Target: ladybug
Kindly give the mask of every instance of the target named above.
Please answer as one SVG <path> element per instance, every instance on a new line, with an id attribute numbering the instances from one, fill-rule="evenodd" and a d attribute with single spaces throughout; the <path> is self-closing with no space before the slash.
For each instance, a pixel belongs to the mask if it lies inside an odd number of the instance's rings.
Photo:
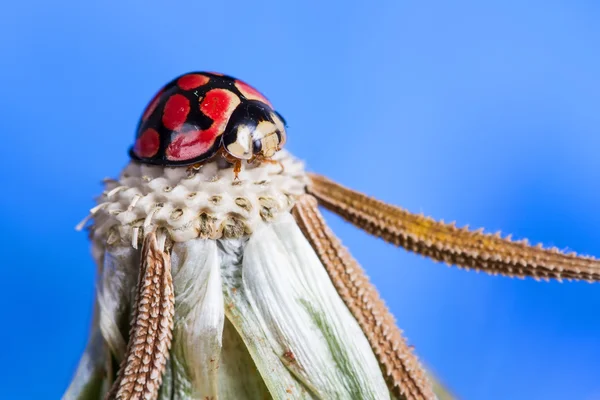
<path id="1" fill-rule="evenodd" d="M 254 88 L 240 80 L 222 74 L 205 72 L 192 72 L 180 76 L 165 85 L 154 97 L 144 111 L 138 124 L 135 143 L 130 150 L 131 158 L 142 163 L 169 166 L 190 166 L 197 169 L 202 163 L 220 154 L 233 165 L 236 178 L 241 168 L 242 159 L 251 162 L 275 162 L 270 159 L 286 142 L 285 121 L 281 115 L 274 110 L 269 100 Z"/>

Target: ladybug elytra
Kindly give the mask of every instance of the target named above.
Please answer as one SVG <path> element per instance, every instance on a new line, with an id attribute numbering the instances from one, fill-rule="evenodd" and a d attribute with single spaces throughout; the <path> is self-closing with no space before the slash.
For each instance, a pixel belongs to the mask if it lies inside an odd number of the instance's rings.
<path id="1" fill-rule="evenodd" d="M 243 82 L 232 77 L 215 73 L 201 72 L 193 72 L 175 78 L 160 90 L 145 109 L 139 122 L 134 146 L 130 149 L 130 156 L 139 162 L 166 166 L 196 166 L 220 153 L 230 162 L 234 164 L 236 176 L 240 170 L 242 160 L 272 162 L 269 158 L 282 148 L 286 140 L 285 121 L 273 108 L 270 102 L 254 88 Z"/>

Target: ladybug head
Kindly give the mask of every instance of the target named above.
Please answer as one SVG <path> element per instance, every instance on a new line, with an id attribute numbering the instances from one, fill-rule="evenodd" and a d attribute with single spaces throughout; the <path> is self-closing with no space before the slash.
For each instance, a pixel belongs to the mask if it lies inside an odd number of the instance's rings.
<path id="1" fill-rule="evenodd" d="M 286 140 L 285 121 L 280 115 L 262 102 L 255 101 L 251 101 L 237 108 L 231 117 L 228 128 L 223 137 L 223 147 L 230 155 L 238 159 L 247 160 L 254 158 L 269 158 L 282 148 Z"/>

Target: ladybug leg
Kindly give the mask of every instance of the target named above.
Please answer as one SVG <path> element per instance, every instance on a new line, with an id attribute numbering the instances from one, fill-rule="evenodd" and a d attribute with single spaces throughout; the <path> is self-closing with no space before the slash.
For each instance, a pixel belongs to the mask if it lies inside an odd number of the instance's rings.
<path id="1" fill-rule="evenodd" d="M 242 160 L 237 159 L 237 160 L 234 161 L 234 167 L 233 171 L 234 175 L 234 179 L 235 181 L 239 180 L 239 176 L 238 176 L 241 171 L 242 165 Z"/>
<path id="2" fill-rule="evenodd" d="M 229 163 L 233 164 L 234 181 L 235 180 L 239 180 L 239 173 L 241 172 L 242 166 L 242 160 L 235 157 L 234 157 L 224 150 L 222 150 L 221 154 L 224 159 Z"/>
<path id="3" fill-rule="evenodd" d="M 198 173 L 202 165 L 201 163 L 197 163 L 188 167 L 186 172 L 187 172 L 188 177 L 190 177 Z"/>

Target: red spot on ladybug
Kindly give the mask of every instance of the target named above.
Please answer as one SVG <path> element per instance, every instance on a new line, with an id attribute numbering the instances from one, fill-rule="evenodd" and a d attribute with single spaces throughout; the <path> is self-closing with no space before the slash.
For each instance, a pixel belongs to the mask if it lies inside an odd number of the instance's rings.
<path id="1" fill-rule="evenodd" d="M 180 94 L 173 94 L 166 102 L 162 118 L 163 125 L 168 129 L 175 130 L 181 127 L 185 122 L 190 111 L 190 104 L 188 99 L 184 96 Z"/>
<path id="2" fill-rule="evenodd" d="M 140 157 L 145 158 L 149 158 L 154 156 L 158 152 L 160 145 L 160 137 L 157 131 L 151 128 L 145 130 L 136 141 L 134 148 L 134 152 Z"/>
<path id="3" fill-rule="evenodd" d="M 163 92 L 161 89 L 154 97 L 144 112 L 142 117 L 142 121 L 146 121 L 155 110 L 158 104 L 160 99 Z"/>
<path id="4" fill-rule="evenodd" d="M 207 92 L 200 106 L 200 110 L 207 116 L 215 121 L 215 122 L 229 117 L 226 113 L 230 106 L 231 102 L 238 98 L 231 92 L 225 89 L 214 89 Z"/>
<path id="5" fill-rule="evenodd" d="M 271 103 L 262 94 L 252 87 L 244 82 L 239 80 L 235 80 L 235 85 L 240 92 L 249 100 L 257 100 L 262 102 L 272 107 Z"/>
<path id="6" fill-rule="evenodd" d="M 177 134 L 168 147 L 166 151 L 167 159 L 175 161 L 182 161 L 196 158 L 209 151 L 214 143 L 216 129 L 212 129 L 208 129 L 203 131 L 198 130 Z"/>
<path id="7" fill-rule="evenodd" d="M 195 89 L 208 83 L 210 79 L 209 77 L 201 74 L 188 74 L 183 76 L 178 79 L 177 84 L 180 88 L 184 90 L 188 90 Z"/>
<path id="8" fill-rule="evenodd" d="M 207 92 L 204 97 L 199 109 L 202 113 L 213 120 L 212 124 L 206 129 L 176 134 L 172 140 L 166 151 L 166 155 L 169 160 L 180 161 L 196 158 L 201 156 L 215 146 L 216 139 L 221 136 L 225 129 L 233 110 L 240 104 L 240 99 L 232 92 L 226 89 L 214 89 Z"/>

